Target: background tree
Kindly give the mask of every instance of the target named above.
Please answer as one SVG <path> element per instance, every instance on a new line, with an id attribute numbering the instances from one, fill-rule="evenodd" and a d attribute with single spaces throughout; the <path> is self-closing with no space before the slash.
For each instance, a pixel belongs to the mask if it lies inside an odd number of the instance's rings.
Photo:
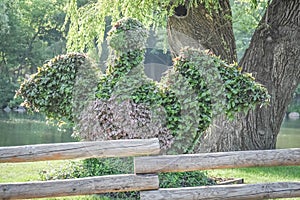
<path id="1" fill-rule="evenodd" d="M 239 114 L 236 120 L 232 122 L 228 122 L 221 117 L 221 120 L 217 121 L 214 131 L 220 134 L 213 134 L 210 133 L 203 137 L 203 142 L 199 150 L 206 151 L 236 150 L 255 149 L 270 149 L 276 147 L 276 141 L 285 112 L 300 81 L 299 55 L 300 51 L 300 40 L 299 42 L 300 28 L 299 20 L 300 14 L 298 11 L 300 6 L 296 1 L 281 1 L 273 0 L 268 7 L 260 23 L 253 36 L 249 47 L 242 59 L 240 63 L 244 71 L 252 72 L 255 76 L 257 81 L 266 86 L 271 96 L 270 106 L 258 108 L 245 114 Z M 217 127 L 222 125 L 222 129 Z"/>
<path id="2" fill-rule="evenodd" d="M 0 24 L 1 28 L 0 35 L 0 70 L 1 74 L 0 89 L 0 106 L 3 107 L 13 98 L 15 91 L 19 85 L 19 81 L 23 79 L 26 74 L 34 73 L 39 66 L 46 60 L 65 51 L 65 42 L 62 29 L 64 22 L 65 14 L 63 10 L 65 1 L 52 1 L 48 0 L 44 1 L 32 0 L 24 0 L 8 1 L 5 0 L 0 2 L 1 6 L 0 13 L 1 17 Z"/>
<path id="3" fill-rule="evenodd" d="M 237 1 L 231 1 L 232 9 L 232 16 L 233 30 L 235 38 L 236 48 L 238 60 L 240 60 L 243 56 L 246 50 L 249 46 L 252 36 L 260 21 L 264 14 L 265 10 L 267 6 L 267 1 L 259 1 L 254 5 L 249 2 L 249 0 L 241 0 Z"/>
<path id="4" fill-rule="evenodd" d="M 218 151 L 275 148 L 277 135 L 287 106 L 299 82 L 299 49 L 299 5 L 296 0 L 290 0 L 284 1 L 274 0 L 269 2 L 266 12 L 253 36 L 250 46 L 240 63 L 243 71 L 253 73 L 257 80 L 267 86 L 272 97 L 269 107 L 258 108 L 254 111 L 238 115 L 238 120 L 228 121 L 223 115 L 216 120 L 210 131 L 203 135 L 199 151 Z M 181 47 L 188 45 L 194 47 L 208 49 L 228 62 L 236 62 L 237 58 L 232 23 L 231 6 L 229 0 L 216 1 L 204 0 L 183 1 L 179 0 L 150 1 L 136 1 L 128 0 L 120 1 L 114 0 L 109 4 L 101 0 L 89 2 L 78 9 L 76 0 L 70 0 L 68 16 L 71 26 L 68 38 L 68 45 L 71 50 L 85 50 L 91 46 L 91 41 L 96 41 L 100 45 L 103 40 L 103 35 L 105 24 L 103 23 L 106 16 L 111 15 L 113 22 L 123 16 L 129 16 L 137 18 L 149 27 L 156 28 L 160 26 L 167 27 L 169 46 L 175 56 Z"/>

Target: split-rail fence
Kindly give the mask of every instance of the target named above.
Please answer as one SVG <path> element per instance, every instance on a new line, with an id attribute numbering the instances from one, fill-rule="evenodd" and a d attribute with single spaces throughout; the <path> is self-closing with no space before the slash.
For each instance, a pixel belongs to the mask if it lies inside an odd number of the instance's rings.
<path id="1" fill-rule="evenodd" d="M 214 169 L 234 168 L 260 166 L 291 166 L 300 165 L 300 148 L 271 150 L 245 151 L 193 154 L 175 155 L 159 155 L 160 150 L 158 139 L 136 139 L 132 140 L 101 141 L 30 145 L 9 147 L 0 147 L 0 163 L 31 162 L 35 161 L 94 158 L 121 157 L 134 157 L 134 174 L 112 175 L 73 179 L 44 181 L 36 181 L 16 183 L 0 183 L 0 199 L 22 199 L 52 197 L 95 194 L 111 192 L 140 191 L 140 200 L 187 200 L 234 199 L 238 200 L 249 199 L 290 198 L 296 197 L 300 197 L 300 181 L 290 182 L 281 182 L 250 184 L 221 185 L 160 189 L 159 184 L 158 173 L 165 172 L 177 172 Z"/>

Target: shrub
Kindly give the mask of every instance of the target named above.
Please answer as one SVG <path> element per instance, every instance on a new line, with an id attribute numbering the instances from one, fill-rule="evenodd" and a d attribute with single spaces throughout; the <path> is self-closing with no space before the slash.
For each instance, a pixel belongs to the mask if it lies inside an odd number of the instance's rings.
<path id="1" fill-rule="evenodd" d="M 74 178 L 79 178 L 97 176 L 109 175 L 126 174 L 130 174 L 134 173 L 133 164 L 133 158 L 111 158 L 99 159 L 93 158 L 75 162 L 71 162 L 67 165 L 63 166 L 59 169 L 51 169 L 50 171 L 44 170 L 40 173 L 40 178 L 43 180 L 67 179 Z M 190 187 L 216 184 L 212 179 L 208 178 L 206 173 L 201 171 L 195 171 L 193 172 L 185 172 L 167 173 L 163 173 L 159 174 L 160 187 L 163 188 Z M 110 199 L 139 199 L 139 192 L 122 192 L 118 193 L 109 193 L 98 195 L 102 197 L 107 197 Z"/>

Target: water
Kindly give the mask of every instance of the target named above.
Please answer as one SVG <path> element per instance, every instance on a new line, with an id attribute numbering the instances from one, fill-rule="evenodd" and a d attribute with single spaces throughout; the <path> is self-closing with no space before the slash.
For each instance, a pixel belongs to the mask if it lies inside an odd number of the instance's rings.
<path id="1" fill-rule="evenodd" d="M 35 114 L 35 115 L 22 114 L 11 112 L 7 113 L 0 111 L 0 146 L 12 146 L 33 144 L 56 143 L 66 142 L 70 142 L 77 141 L 71 137 L 71 130 L 65 132 L 61 131 L 58 131 L 57 127 L 49 125 L 47 125 L 43 116 Z M 277 142 L 277 148 L 300 148 L 300 119 L 296 120 L 285 120 L 282 126 Z"/>
<path id="2" fill-rule="evenodd" d="M 43 116 L 37 114 L 31 115 L 23 113 L 15 113 L 13 112 L 7 113 L 0 111 L 0 146 L 13 146 L 33 144 L 57 143 L 66 142 L 70 142 L 77 141 L 71 137 L 71 130 L 63 131 L 59 131 L 57 127 L 50 125 L 46 124 L 45 120 Z"/>
<path id="3" fill-rule="evenodd" d="M 279 149 L 286 148 L 300 148 L 300 119 L 295 120 L 287 119 L 283 122 L 283 123 L 281 127 L 280 132 L 277 139 L 277 146 L 275 146 Z"/>

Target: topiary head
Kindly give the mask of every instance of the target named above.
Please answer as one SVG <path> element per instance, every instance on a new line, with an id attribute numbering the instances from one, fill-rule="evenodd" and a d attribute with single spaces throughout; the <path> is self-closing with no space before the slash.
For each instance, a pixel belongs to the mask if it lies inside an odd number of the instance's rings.
<path id="1" fill-rule="evenodd" d="M 94 90 L 96 87 L 97 80 L 100 72 L 96 66 L 92 64 L 90 59 L 85 54 L 77 53 L 68 53 L 68 54 L 56 56 L 39 68 L 37 73 L 33 74 L 29 79 L 24 81 L 17 92 L 17 95 L 22 97 L 24 100 L 24 105 L 30 109 L 44 113 L 48 118 L 64 122 L 74 122 L 87 102 L 94 97 Z"/>
<path id="2" fill-rule="evenodd" d="M 142 23 L 137 20 L 133 18 L 124 18 L 118 21 L 117 21 L 113 28 L 109 31 L 107 40 L 110 47 L 115 50 L 118 51 L 122 52 L 126 52 L 134 50 L 144 50 L 145 48 L 146 42 L 148 35 L 148 33 Z"/>

